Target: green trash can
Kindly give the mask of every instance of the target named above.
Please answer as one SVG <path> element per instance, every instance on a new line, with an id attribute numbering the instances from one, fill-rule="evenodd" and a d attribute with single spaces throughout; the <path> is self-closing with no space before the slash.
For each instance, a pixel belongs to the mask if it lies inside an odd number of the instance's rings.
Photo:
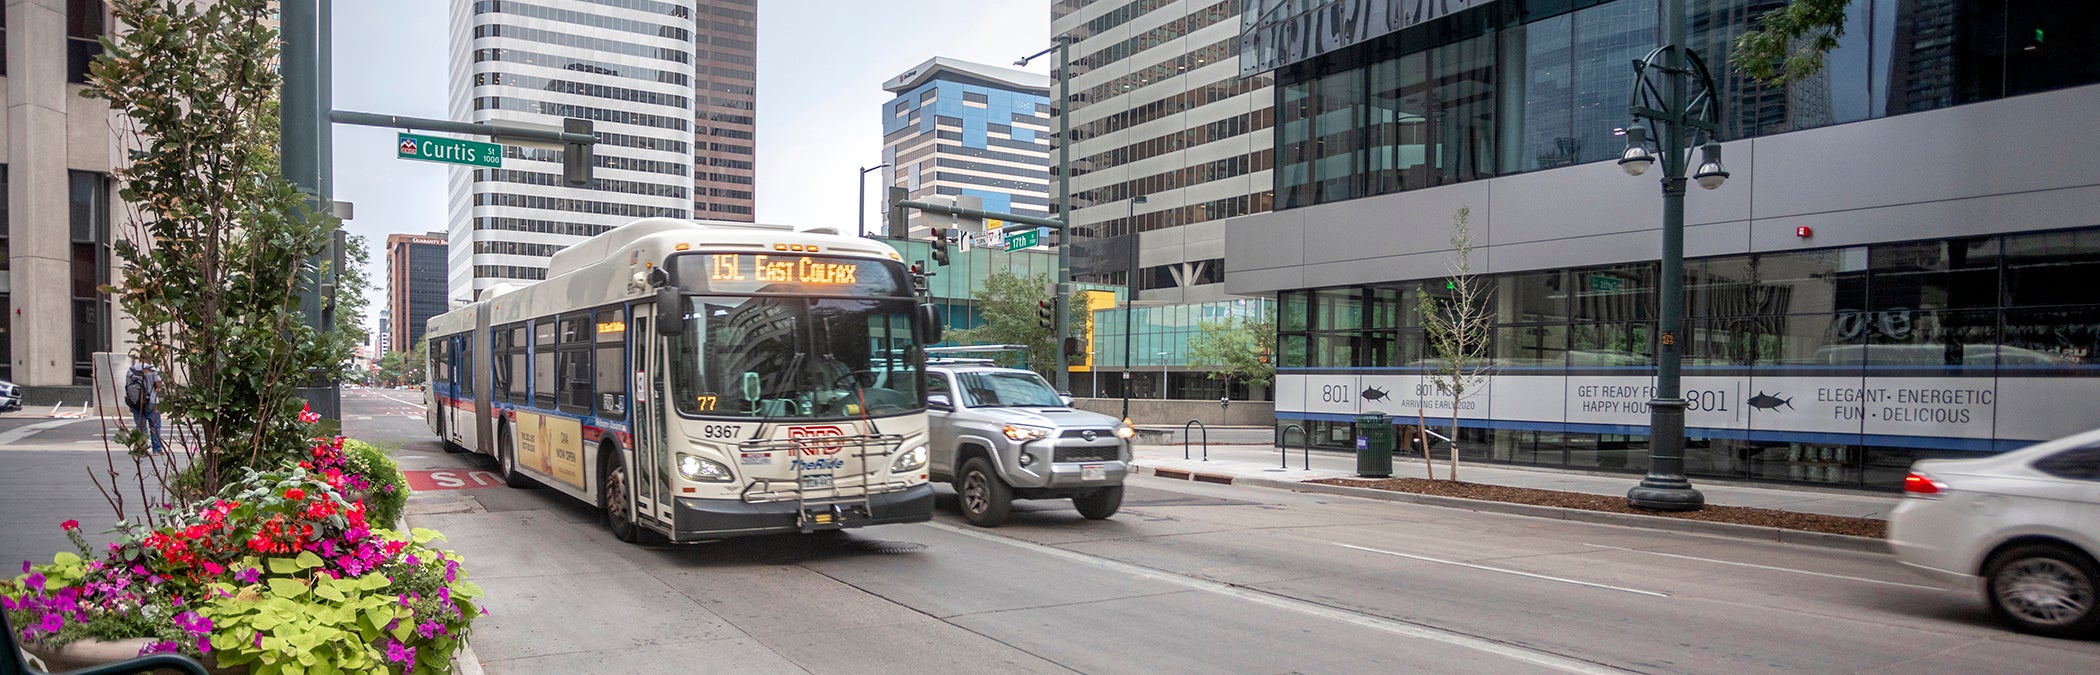
<path id="1" fill-rule="evenodd" d="M 1392 459 L 1395 446 L 1395 431 L 1390 417 L 1381 413 L 1367 413 L 1354 418 L 1358 433 L 1356 441 L 1356 460 L 1357 472 L 1360 477 L 1375 478 L 1391 477 L 1392 470 Z"/>

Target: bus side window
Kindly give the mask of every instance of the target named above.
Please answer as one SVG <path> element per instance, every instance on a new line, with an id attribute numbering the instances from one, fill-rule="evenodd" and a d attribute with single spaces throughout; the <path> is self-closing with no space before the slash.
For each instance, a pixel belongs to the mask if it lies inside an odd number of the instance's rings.
<path id="1" fill-rule="evenodd" d="M 533 402 L 535 406 L 548 409 L 554 408 L 556 403 L 555 332 L 555 321 L 550 317 L 535 320 L 533 326 L 532 376 L 533 386 Z"/>
<path id="2" fill-rule="evenodd" d="M 475 391 L 474 385 L 473 342 L 470 333 L 460 335 L 457 342 L 458 348 L 455 361 L 458 376 L 459 398 L 473 398 Z"/>
<path id="3" fill-rule="evenodd" d="M 599 416 L 614 419 L 624 418 L 627 406 L 627 367 L 624 349 L 626 322 L 624 310 L 616 308 L 598 310 L 595 317 L 594 357 L 596 412 Z"/>
<path id="4" fill-rule="evenodd" d="M 505 399 L 509 378 L 508 361 L 505 357 L 508 332 L 501 326 L 493 328 L 490 334 L 490 363 L 491 377 L 490 400 L 495 401 Z"/>
<path id="5" fill-rule="evenodd" d="M 573 413 L 590 413 L 593 386 L 589 371 L 589 352 L 592 329 L 587 312 L 562 316 L 558 328 L 558 339 L 555 370 L 558 374 L 560 391 L 558 408 Z"/>
<path id="6" fill-rule="evenodd" d="M 526 324 L 520 323 L 504 328 L 508 336 L 506 343 L 508 378 L 505 385 L 508 400 L 513 403 L 528 404 L 527 388 L 529 372 L 527 363 L 529 343 Z"/>

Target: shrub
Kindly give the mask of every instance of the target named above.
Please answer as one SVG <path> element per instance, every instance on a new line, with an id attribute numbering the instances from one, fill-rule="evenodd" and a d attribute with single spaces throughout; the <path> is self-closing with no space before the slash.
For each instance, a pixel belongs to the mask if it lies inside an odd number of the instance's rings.
<path id="1" fill-rule="evenodd" d="M 365 441 L 343 440 L 339 448 L 340 468 L 349 476 L 354 476 L 363 481 L 364 487 L 352 486 L 363 494 L 369 518 L 383 525 L 396 523 L 411 491 L 396 462 L 383 451 Z"/>

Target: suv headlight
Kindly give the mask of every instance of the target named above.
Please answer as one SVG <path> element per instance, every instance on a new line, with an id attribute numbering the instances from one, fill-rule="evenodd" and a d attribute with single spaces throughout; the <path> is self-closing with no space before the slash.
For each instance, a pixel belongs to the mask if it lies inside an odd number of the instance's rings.
<path id="1" fill-rule="evenodd" d="M 678 472 L 686 479 L 701 482 L 729 482 L 733 480 L 731 473 L 724 464 L 707 459 L 681 453 L 677 457 Z"/>
<path id="2" fill-rule="evenodd" d="M 894 458 L 890 467 L 890 473 L 902 473 L 916 470 L 924 466 L 927 461 L 927 448 L 922 445 L 901 453 Z"/>
<path id="3" fill-rule="evenodd" d="M 1041 439 L 1050 435 L 1050 429 L 1041 427 L 1008 424 L 1003 427 L 1002 433 L 1011 440 L 1022 441 Z"/>
<path id="4" fill-rule="evenodd" d="M 1126 422 L 1117 426 L 1114 432 L 1116 436 L 1122 439 L 1132 439 L 1137 432 L 1133 426 Z"/>

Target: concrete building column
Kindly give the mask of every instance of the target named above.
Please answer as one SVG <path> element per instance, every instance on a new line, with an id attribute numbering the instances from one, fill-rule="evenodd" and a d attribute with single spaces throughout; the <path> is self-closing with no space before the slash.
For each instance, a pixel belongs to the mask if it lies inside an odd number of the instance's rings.
<path id="1" fill-rule="evenodd" d="M 64 0 L 13 0 L 8 3 L 7 160 L 9 167 L 9 292 L 14 382 L 28 387 L 72 385 L 72 326 L 70 306 L 70 255 L 67 171 L 69 88 L 66 83 L 66 21 Z"/>

